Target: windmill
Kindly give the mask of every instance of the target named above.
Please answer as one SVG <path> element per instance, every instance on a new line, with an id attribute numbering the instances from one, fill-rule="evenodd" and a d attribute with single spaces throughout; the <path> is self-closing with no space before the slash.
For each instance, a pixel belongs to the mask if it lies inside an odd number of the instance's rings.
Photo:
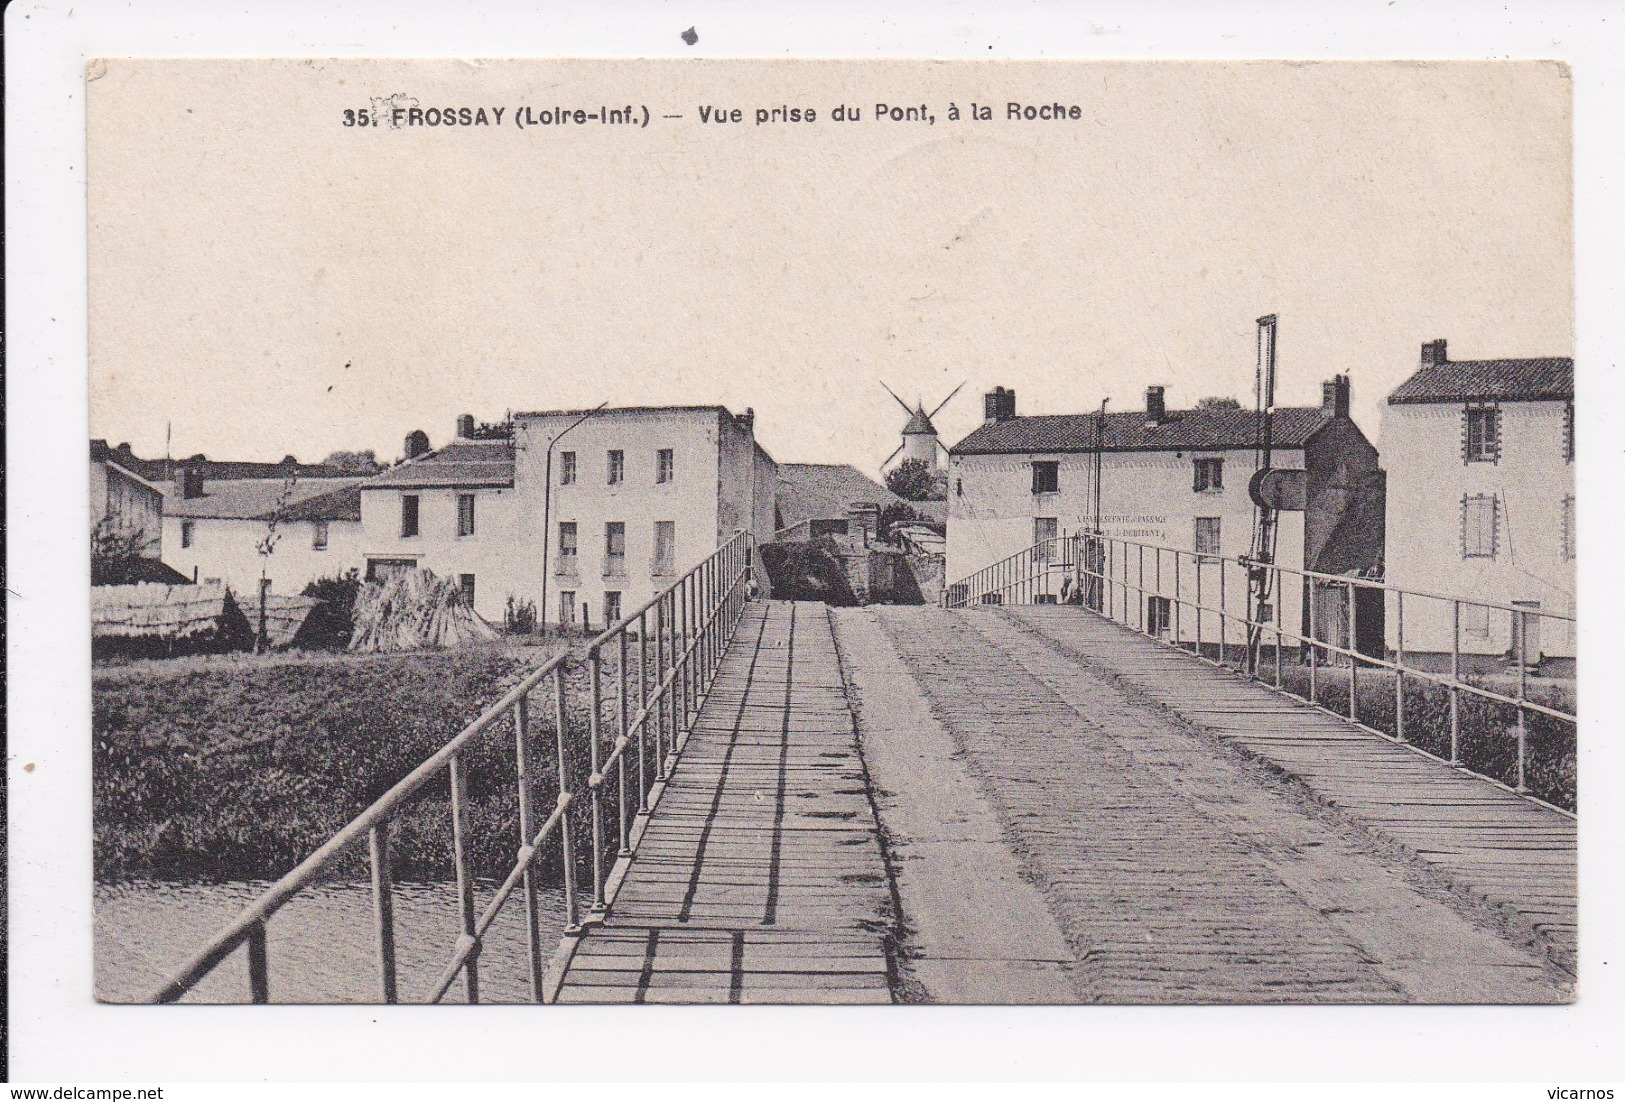
<path id="1" fill-rule="evenodd" d="M 942 446 L 932 420 L 966 385 L 963 381 L 927 414 L 921 400 L 911 407 L 882 381 L 881 385 L 910 417 L 902 430 L 902 444 L 881 463 L 882 470 L 901 454 L 904 460 L 913 459 L 921 460 L 933 475 L 939 471 L 938 451 Z"/>

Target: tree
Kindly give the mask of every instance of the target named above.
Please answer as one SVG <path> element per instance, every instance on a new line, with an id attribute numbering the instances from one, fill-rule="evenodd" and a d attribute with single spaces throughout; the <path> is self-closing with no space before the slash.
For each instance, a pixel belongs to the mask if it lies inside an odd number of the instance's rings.
<path id="1" fill-rule="evenodd" d="M 946 499 L 946 477 L 938 473 L 934 473 L 926 462 L 919 459 L 906 459 L 886 475 L 886 486 L 893 493 L 908 501 L 938 501 Z"/>
<path id="2" fill-rule="evenodd" d="M 322 465 L 339 469 L 350 473 L 368 475 L 376 473 L 383 469 L 373 449 L 358 451 L 333 451 L 322 461 Z"/>
<path id="3" fill-rule="evenodd" d="M 892 536 L 893 525 L 929 519 L 905 502 L 893 502 L 886 505 L 880 512 L 877 520 L 878 536 L 881 540 L 889 542 Z"/>
<path id="4" fill-rule="evenodd" d="M 1209 396 L 1201 399 L 1197 402 L 1195 408 L 1199 410 L 1217 409 L 1222 410 L 1239 410 L 1243 407 L 1236 398 L 1225 396 Z"/>

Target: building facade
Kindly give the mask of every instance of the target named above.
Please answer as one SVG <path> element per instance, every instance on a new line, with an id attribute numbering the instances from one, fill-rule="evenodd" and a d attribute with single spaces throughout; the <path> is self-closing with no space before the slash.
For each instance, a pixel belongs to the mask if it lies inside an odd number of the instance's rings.
<path id="1" fill-rule="evenodd" d="M 1576 540 L 1572 358 L 1552 358 L 1451 361 L 1443 339 L 1423 344 L 1419 370 L 1388 397 L 1380 435 L 1384 458 L 1393 479 L 1388 536 L 1388 580 L 1398 587 L 1493 604 L 1573 615 L 1575 608 Z M 1518 613 L 1466 605 L 1458 613 L 1451 601 L 1407 598 L 1404 642 L 1407 652 L 1449 656 L 1453 636 L 1462 655 L 1515 658 Z M 1559 668 L 1576 657 L 1573 626 L 1559 620 L 1528 616 L 1527 661 Z M 1389 648 L 1399 646 L 1398 625 L 1389 623 Z"/>
<path id="2" fill-rule="evenodd" d="M 164 562 L 194 582 L 225 582 L 245 605 L 257 599 L 262 579 L 278 595 L 298 595 L 311 581 L 343 574 L 360 563 L 360 479 L 343 477 L 207 480 L 198 468 L 181 468 L 165 492 Z"/>
<path id="3" fill-rule="evenodd" d="M 545 550 L 533 536 L 530 544 L 539 613 L 548 624 L 602 626 L 633 610 L 715 551 L 719 544 L 742 530 L 767 543 L 774 535 L 777 465 L 755 439 L 753 411 L 737 415 L 719 406 L 606 408 L 594 411 L 551 411 L 516 414 L 514 418 L 515 482 L 532 520 L 531 532 L 547 534 Z"/>
<path id="4" fill-rule="evenodd" d="M 985 424 L 950 450 L 946 575 L 950 584 L 1049 538 L 1097 530 L 1108 537 L 1188 552 L 1176 576 L 1173 557 L 1145 551 L 1146 590 L 1192 600 L 1204 585 L 1203 601 L 1216 608 L 1222 600 L 1239 614 L 1248 600 L 1233 571 L 1223 572 L 1203 556 L 1234 557 L 1250 553 L 1255 511 L 1248 484 L 1258 467 L 1259 416 L 1239 408 L 1167 409 L 1162 387 L 1149 387 L 1144 412 L 1017 417 L 1014 392 L 999 388 L 985 396 Z M 1326 384 L 1322 407 L 1277 408 L 1273 420 L 1272 470 L 1304 471 L 1303 506 L 1279 512 L 1275 561 L 1287 568 L 1368 574 L 1381 569 L 1381 481 L 1376 450 L 1348 415 L 1348 381 L 1341 377 Z M 1170 620 L 1163 608 L 1146 608 L 1145 620 L 1182 639 L 1195 638 L 1194 616 Z M 1303 624 L 1303 586 L 1285 583 L 1277 602 L 1285 624 Z M 1354 504 L 1375 516 L 1375 525 L 1351 523 Z M 1226 639 L 1243 642 L 1243 630 L 1233 623 Z M 1216 639 L 1217 617 L 1207 622 L 1207 639 Z M 1133 581 L 1140 583 L 1139 551 L 1134 552 Z M 1222 575 L 1231 587 L 1222 597 L 1217 590 Z"/>
<path id="5" fill-rule="evenodd" d="M 522 412 L 496 430 L 478 431 L 466 415 L 458 420 L 458 437 L 444 448 L 423 453 L 361 486 L 362 550 L 368 576 L 392 569 L 425 568 L 460 580 L 481 616 L 500 623 L 512 603 L 534 605 L 539 622 L 599 628 L 638 606 L 716 550 L 719 543 L 744 529 L 763 541 L 772 539 L 776 467 L 754 438 L 752 413 L 735 415 L 719 406 Z"/>
<path id="6" fill-rule="evenodd" d="M 118 462 L 116 455 L 103 440 L 92 440 L 90 446 L 89 512 L 94 543 L 118 546 L 135 556 L 150 559 L 162 559 L 163 488 Z"/>

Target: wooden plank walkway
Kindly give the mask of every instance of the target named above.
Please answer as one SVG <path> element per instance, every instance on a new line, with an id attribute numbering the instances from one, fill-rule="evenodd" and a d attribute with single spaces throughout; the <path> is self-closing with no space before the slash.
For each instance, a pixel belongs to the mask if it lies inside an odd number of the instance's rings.
<path id="1" fill-rule="evenodd" d="M 589 926 L 565 968 L 557 1001 L 571 1003 L 887 1003 L 892 1001 L 884 936 L 892 918 L 891 898 L 861 757 L 836 655 L 827 607 L 820 603 L 751 602 L 602 924 Z"/>
<path id="2" fill-rule="evenodd" d="M 1577 954 L 1576 821 L 1164 645 L 1082 608 L 1033 606 L 1002 612 L 1096 669 L 1111 673 L 1187 721 L 1199 725 L 1294 776 L 1321 800 L 1338 808 L 1377 835 L 1406 847 L 1452 884 L 1497 906 L 1540 940 L 1554 960 L 1573 973 Z"/>

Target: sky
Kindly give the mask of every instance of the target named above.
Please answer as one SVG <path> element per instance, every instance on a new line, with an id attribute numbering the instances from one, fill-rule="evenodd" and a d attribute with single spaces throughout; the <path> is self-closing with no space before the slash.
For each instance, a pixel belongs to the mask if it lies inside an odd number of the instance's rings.
<path id="1" fill-rule="evenodd" d="M 781 462 L 848 462 L 875 474 L 906 418 L 879 383 L 932 407 L 961 382 L 965 389 L 936 419 L 946 445 L 979 425 L 984 390 L 1013 387 L 1021 414 L 1143 408 L 1144 387 L 1165 384 L 1171 408 L 1219 393 L 1252 405 L 1256 318 L 1279 315 L 1280 404 L 1317 404 L 1323 379 L 1351 375 L 1356 419 L 1378 440 L 1382 398 L 1415 369 L 1421 342 L 1444 336 L 1455 359 L 1573 354 L 1573 289 L 1569 77 L 1551 63 L 795 62 L 113 62 L 93 66 L 89 96 L 91 433 L 149 455 L 174 454 L 262 460 L 368 448 L 392 460 L 414 427 L 443 444 L 460 412 L 493 421 L 510 409 L 714 403 L 755 410 L 758 440 Z M 505 108 L 501 126 L 344 127 L 342 112 L 387 103 Z M 514 126 L 515 112 L 604 105 L 648 106 L 650 125 Z M 1076 119 L 1009 120 L 1009 102 L 1077 106 Z M 816 109 L 817 122 L 755 124 L 755 110 Z M 875 118 L 875 104 L 920 106 L 934 122 Z M 700 122 L 700 107 L 741 111 L 741 122 Z M 862 110 L 858 123 L 830 120 L 836 105 Z M 991 120 L 969 119 L 971 102 L 993 107 Z"/>

